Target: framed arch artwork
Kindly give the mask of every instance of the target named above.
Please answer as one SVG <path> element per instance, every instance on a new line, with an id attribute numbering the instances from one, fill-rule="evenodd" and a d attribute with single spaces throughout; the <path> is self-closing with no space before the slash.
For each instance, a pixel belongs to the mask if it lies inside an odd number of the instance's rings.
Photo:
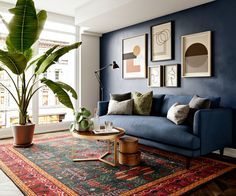
<path id="1" fill-rule="evenodd" d="M 205 31 L 207 32 L 195 33 L 197 34 L 186 35 L 181 37 L 181 46 L 182 50 L 181 54 L 182 58 L 182 77 L 210 77 L 211 75 L 211 31 Z"/>
<path id="2" fill-rule="evenodd" d="M 159 61 L 170 60 L 173 58 L 172 55 L 173 52 L 172 51 L 173 40 L 172 31 L 173 21 L 157 25 L 151 27 L 151 61 Z"/>
<path id="3" fill-rule="evenodd" d="M 125 79 L 145 78 L 147 77 L 147 73 L 146 69 L 147 65 L 147 43 L 146 45 L 147 39 L 147 35 L 145 34 L 143 35 L 137 36 L 129 38 L 122 40 L 122 77 Z"/>

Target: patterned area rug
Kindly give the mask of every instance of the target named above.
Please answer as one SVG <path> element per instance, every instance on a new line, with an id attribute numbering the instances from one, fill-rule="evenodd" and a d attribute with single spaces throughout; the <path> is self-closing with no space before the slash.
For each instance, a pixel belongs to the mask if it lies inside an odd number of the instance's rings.
<path id="1" fill-rule="evenodd" d="M 230 164 L 202 157 L 195 159 L 191 162 L 191 169 L 185 170 L 185 159 L 181 156 L 141 145 L 140 149 L 142 153 L 142 161 L 140 165 L 135 167 L 119 166 L 113 167 L 101 162 L 96 161 L 86 162 L 73 162 L 72 158 L 92 157 L 96 157 L 105 152 L 106 142 L 80 140 L 73 138 L 68 134 L 56 137 L 38 140 L 34 141 L 35 143 L 32 147 L 27 149 L 13 148 L 11 144 L 7 145 L 0 145 L 0 167 L 22 191 L 25 195 L 135 195 L 177 195 L 185 193 L 200 185 L 213 179 L 214 178 L 235 168 L 235 165 Z M 109 161 L 112 161 L 112 156 L 108 157 Z"/>

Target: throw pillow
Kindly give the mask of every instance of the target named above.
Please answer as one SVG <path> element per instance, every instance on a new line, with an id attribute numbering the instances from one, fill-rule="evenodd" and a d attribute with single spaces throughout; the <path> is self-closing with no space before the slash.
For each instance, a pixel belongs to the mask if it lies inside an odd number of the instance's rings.
<path id="1" fill-rule="evenodd" d="M 120 102 L 113 100 L 111 100 L 109 101 L 108 112 L 107 114 L 120 115 L 132 115 L 133 107 L 133 99 L 129 99 L 129 100 L 122 101 Z"/>
<path id="2" fill-rule="evenodd" d="M 187 105 L 181 105 L 178 103 L 174 103 L 176 104 L 172 105 L 168 111 L 167 116 L 167 118 L 173 122 L 177 125 L 181 124 L 185 121 L 188 116 L 189 110 L 189 106 Z"/>
<path id="3" fill-rule="evenodd" d="M 152 104 L 153 92 L 151 91 L 149 92 L 148 92 L 144 94 L 142 94 L 138 92 L 133 93 L 134 105 L 134 114 L 139 115 L 150 115 L 151 110 L 152 106 Z"/>
<path id="4" fill-rule="evenodd" d="M 121 94 L 110 94 L 110 100 L 121 101 L 122 101 L 126 100 L 131 99 L 131 92 L 127 92 L 129 93 Z"/>
<path id="5" fill-rule="evenodd" d="M 194 95 L 192 99 L 190 100 L 189 105 L 190 108 L 199 109 L 206 109 L 210 108 L 211 103 L 209 99 L 198 97 L 200 96 Z"/>
<path id="6" fill-rule="evenodd" d="M 194 95 L 192 99 L 190 100 L 189 105 L 190 109 L 187 120 L 187 124 L 190 126 L 193 126 L 194 116 L 197 110 L 202 109 L 209 109 L 211 105 L 211 101 L 209 99 L 198 97 L 200 96 Z"/>

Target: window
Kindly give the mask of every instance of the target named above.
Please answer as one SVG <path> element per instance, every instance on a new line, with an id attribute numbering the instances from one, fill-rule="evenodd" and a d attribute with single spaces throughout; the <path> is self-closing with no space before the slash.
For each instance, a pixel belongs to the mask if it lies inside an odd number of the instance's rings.
<path id="1" fill-rule="evenodd" d="M 48 104 L 48 91 L 50 90 L 46 89 L 43 89 L 42 96 L 42 104 L 43 106 L 47 106 Z"/>
<path id="2" fill-rule="evenodd" d="M 55 69 L 55 80 L 60 80 L 60 74 L 61 70 L 59 69 Z"/>
<path id="3" fill-rule="evenodd" d="M 50 89 L 45 87 L 39 90 L 34 96 L 32 101 L 34 104 L 31 103 L 29 109 L 29 114 L 30 118 L 34 118 L 33 122 L 38 122 L 38 127 L 40 127 L 40 124 L 48 124 L 49 127 L 58 126 L 58 122 L 65 122 L 73 120 L 73 112 L 69 109 L 65 107 L 60 103 L 58 99 L 53 93 Z M 48 49 L 55 45 L 59 45 L 58 49 L 63 46 L 68 45 L 75 42 L 76 38 L 75 30 L 75 26 L 57 22 L 51 21 L 47 21 L 44 29 L 37 44 L 36 45 L 35 54 L 38 55 L 44 54 Z M 59 59 L 57 63 L 49 68 L 41 77 L 45 77 L 52 80 L 62 81 L 68 84 L 73 87 L 75 86 L 75 78 L 73 74 L 75 67 L 75 51 L 71 51 Z M 18 121 L 18 109 L 13 99 L 8 92 L 4 89 L 0 89 L 0 128 L 8 128 L 13 123 Z M 0 21 L 0 49 L 6 49 L 5 42 L 8 31 L 4 24 Z M 10 80 L 5 72 L 0 72 L 0 83 L 2 83 L 10 88 L 13 93 L 14 89 Z M 5 19 L 9 22 L 12 16 L 10 14 L 0 13 Z M 0 137 L 4 135 L 2 130 L 0 130 Z M 45 128 L 45 126 L 42 126 L 44 130 L 50 130 Z M 29 69 L 30 74 L 31 76 L 32 70 Z M 17 81 L 17 77 L 14 77 L 14 80 Z"/>
<path id="4" fill-rule="evenodd" d="M 43 77 L 46 78 L 47 78 L 47 71 L 43 73 Z"/>

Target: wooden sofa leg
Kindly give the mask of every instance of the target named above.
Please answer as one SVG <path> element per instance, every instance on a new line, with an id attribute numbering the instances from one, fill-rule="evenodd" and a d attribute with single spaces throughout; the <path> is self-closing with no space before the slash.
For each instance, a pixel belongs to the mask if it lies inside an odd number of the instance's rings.
<path id="1" fill-rule="evenodd" d="M 186 169 L 189 169 L 190 167 L 191 162 L 191 158 L 190 157 L 186 157 Z"/>
<path id="2" fill-rule="evenodd" d="M 220 149 L 220 156 L 223 157 L 224 152 L 224 148 Z"/>

